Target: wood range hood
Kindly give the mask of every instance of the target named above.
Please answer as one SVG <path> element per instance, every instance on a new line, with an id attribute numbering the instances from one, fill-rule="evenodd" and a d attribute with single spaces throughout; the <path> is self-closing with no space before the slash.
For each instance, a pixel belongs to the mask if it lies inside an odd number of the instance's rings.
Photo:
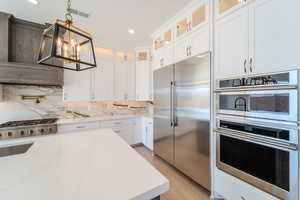
<path id="1" fill-rule="evenodd" d="M 0 84 L 19 84 L 28 85 L 51 86 L 56 86 L 61 87 L 63 84 L 63 70 L 59 68 L 50 67 L 42 65 L 36 63 L 43 30 L 49 26 L 47 25 L 43 25 L 15 18 L 13 15 L 1 12 L 0 13 Z"/>

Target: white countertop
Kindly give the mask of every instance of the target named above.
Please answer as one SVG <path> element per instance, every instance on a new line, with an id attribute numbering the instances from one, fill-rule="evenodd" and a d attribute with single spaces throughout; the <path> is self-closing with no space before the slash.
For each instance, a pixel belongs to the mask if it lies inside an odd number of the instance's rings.
<path id="1" fill-rule="evenodd" d="M 1 142 L 0 146 L 12 143 L 34 142 L 31 148 L 24 154 L 0 158 L 0 195 L 1 199 L 10 200 L 130 200 L 149 200 L 165 192 L 169 189 L 169 181 L 162 175 L 114 132 L 108 129 L 98 129 L 98 130 L 56 135 L 22 139 Z"/>

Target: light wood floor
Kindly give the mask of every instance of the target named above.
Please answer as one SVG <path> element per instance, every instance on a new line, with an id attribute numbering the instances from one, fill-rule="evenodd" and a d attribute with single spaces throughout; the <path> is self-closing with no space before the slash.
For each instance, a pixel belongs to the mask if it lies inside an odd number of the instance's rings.
<path id="1" fill-rule="evenodd" d="M 169 165 L 159 158 L 155 156 L 152 156 L 152 152 L 143 146 L 138 146 L 134 149 L 147 160 L 158 170 L 170 181 L 170 190 L 166 193 L 162 195 L 161 200 L 209 200 L 209 192 L 204 189 L 188 178 L 171 166 Z"/>

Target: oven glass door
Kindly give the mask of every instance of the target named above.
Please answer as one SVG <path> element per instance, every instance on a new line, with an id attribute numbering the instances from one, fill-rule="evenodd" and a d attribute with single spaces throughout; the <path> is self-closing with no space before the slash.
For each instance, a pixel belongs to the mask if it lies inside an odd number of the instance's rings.
<path id="1" fill-rule="evenodd" d="M 290 111 L 289 106 L 290 101 L 290 97 L 289 93 L 280 93 L 276 94 L 254 94 L 250 95 L 250 99 L 249 112 L 268 112 L 279 113 L 285 115 L 289 115 Z"/>
<path id="2" fill-rule="evenodd" d="M 297 149 L 279 147 L 261 142 L 258 142 L 253 140 L 241 138 L 238 136 L 234 136 L 218 132 L 217 163 L 218 168 L 267 192 L 282 199 L 292 199 L 298 196 L 298 153 Z"/>
<path id="3" fill-rule="evenodd" d="M 234 168 L 251 175 L 255 177 L 277 186 L 287 191 L 291 190 L 290 189 L 290 176 L 289 178 L 290 170 L 290 155 L 289 151 L 286 151 L 258 144 L 245 141 L 223 135 L 220 135 L 220 162 L 224 163 Z"/>
<path id="4" fill-rule="evenodd" d="M 244 116 L 278 120 L 291 121 L 296 122 L 298 117 L 297 114 L 297 103 L 298 99 L 297 94 L 297 90 L 267 90 L 265 91 L 252 91 L 230 92 L 223 92 L 218 95 L 218 113 L 225 114 Z"/>

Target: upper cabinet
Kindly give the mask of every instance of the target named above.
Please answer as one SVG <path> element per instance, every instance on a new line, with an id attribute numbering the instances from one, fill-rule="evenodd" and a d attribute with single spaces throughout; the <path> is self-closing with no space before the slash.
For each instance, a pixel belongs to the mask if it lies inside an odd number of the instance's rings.
<path id="1" fill-rule="evenodd" d="M 178 62 L 192 56 L 199 54 L 204 53 L 210 50 L 209 23 L 209 6 L 210 4 L 208 0 L 199 0 L 193 2 L 165 25 L 165 26 L 155 33 L 153 37 L 153 59 L 152 66 L 153 70 Z"/>
<path id="2" fill-rule="evenodd" d="M 229 13 L 218 18 L 216 22 L 215 35 L 215 55 L 216 63 L 215 70 L 217 79 L 221 79 L 262 73 L 266 73 L 290 70 L 299 67 L 300 59 L 298 52 L 300 52 L 300 41 L 298 38 L 300 34 L 300 27 L 297 25 L 300 18 L 300 12 L 296 9 L 300 7 L 300 1 L 294 0 L 289 0 L 285 1 L 279 0 L 252 0 L 243 2 L 243 6 L 233 5 Z M 230 5 L 222 5 L 230 10 Z M 216 10 L 222 10 L 225 8 L 219 8 Z"/>
<path id="3" fill-rule="evenodd" d="M 161 52 L 162 58 L 162 66 L 166 66 L 172 64 L 173 62 L 174 51 L 173 38 L 173 32 L 171 28 L 165 31 L 163 35 L 164 35 L 164 47 L 162 49 L 162 54 Z"/>
<path id="4" fill-rule="evenodd" d="M 95 53 L 97 64 L 97 68 L 92 69 L 79 72 L 67 70 L 65 70 L 64 76 L 65 80 L 63 97 L 65 101 L 113 101 L 135 100 L 135 77 L 136 79 L 135 70 L 135 57 L 133 53 L 127 53 L 119 51 L 115 52 L 114 50 L 97 46 L 95 49 Z"/>
<path id="5" fill-rule="evenodd" d="M 115 97 L 114 95 L 114 100 L 119 101 L 125 100 L 128 98 L 127 91 L 127 71 L 126 54 L 123 52 L 116 52 L 115 69 L 115 74 L 114 78 L 115 82 L 114 86 L 114 91 Z"/>
<path id="6" fill-rule="evenodd" d="M 114 99 L 114 90 L 111 88 L 114 88 L 114 54 L 112 49 L 105 48 L 101 47 L 95 47 L 96 60 L 97 62 L 98 67 L 94 69 L 94 77 L 93 93 L 94 101 L 110 101 Z"/>
<path id="7" fill-rule="evenodd" d="M 126 91 L 127 95 L 127 99 L 125 100 L 136 100 L 136 73 L 135 58 L 134 53 L 130 53 L 132 52 L 128 53 L 127 54 L 127 89 Z"/>
<path id="8" fill-rule="evenodd" d="M 192 28 L 195 28 L 200 25 L 206 22 L 207 22 L 208 18 L 207 11 L 207 4 L 204 4 L 200 6 L 192 13 Z"/>
<path id="9" fill-rule="evenodd" d="M 64 77 L 63 96 L 63 100 L 69 102 L 87 101 L 91 101 L 92 99 L 92 88 L 93 82 L 92 84 L 93 76 L 93 71 L 91 70 L 87 70 L 79 72 L 75 71 L 68 70 L 64 70 Z"/>
<path id="10" fill-rule="evenodd" d="M 249 1 L 250 0 L 215 0 L 215 3 L 216 7 L 215 12 L 217 16 L 217 18 L 225 15 L 229 13 L 234 11 L 234 10 L 238 9 Z"/>
<path id="11" fill-rule="evenodd" d="M 152 83 L 151 72 L 152 72 L 151 68 L 150 53 L 150 49 L 152 48 L 143 47 L 145 48 L 137 48 L 136 51 L 136 58 L 137 56 L 136 63 L 136 80 L 135 78 L 136 84 L 136 100 L 139 101 L 147 101 L 152 99 L 152 89 L 151 85 Z"/>
<path id="12" fill-rule="evenodd" d="M 272 72 L 288 70 L 298 68 L 300 67 L 300 58 L 299 54 L 300 50 L 300 25 L 299 27 L 300 14 L 299 10 L 300 6 L 300 0 L 256 0 L 251 4 L 249 9 L 250 13 L 250 28 L 251 32 L 250 37 L 250 54 L 249 62 L 252 62 L 253 72 L 258 73 Z"/>
<path id="13" fill-rule="evenodd" d="M 114 100 L 119 101 L 130 100 L 134 100 L 135 98 L 135 65 L 134 56 L 132 53 L 128 53 L 117 51 L 115 57 L 116 55 L 115 64 L 114 87 Z"/>
<path id="14" fill-rule="evenodd" d="M 181 20 L 177 23 L 176 28 L 176 36 L 177 38 L 181 36 L 182 36 L 189 31 L 190 31 L 191 27 L 191 22 L 187 19 L 189 18 L 185 18 Z"/>
<path id="15" fill-rule="evenodd" d="M 248 42 L 249 34 L 249 28 L 248 24 L 249 14 L 247 8 L 243 8 L 231 15 L 223 18 L 216 22 L 215 37 L 216 41 L 215 56 L 216 54 L 215 61 L 216 69 L 215 71 L 217 79 L 239 76 L 247 74 L 247 63 L 249 52 L 248 48 L 249 44 Z"/>

